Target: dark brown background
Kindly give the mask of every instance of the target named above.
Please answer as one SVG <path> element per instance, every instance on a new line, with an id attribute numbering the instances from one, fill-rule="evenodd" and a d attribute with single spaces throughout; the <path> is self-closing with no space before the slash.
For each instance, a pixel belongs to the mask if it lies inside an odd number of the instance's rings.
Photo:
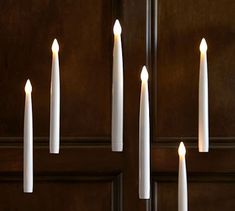
<path id="1" fill-rule="evenodd" d="M 38 0 L 30 1 L 2 0 L 0 4 L 0 97 L 0 210 L 40 210 L 122 211 L 140 211 L 144 210 L 173 211 L 177 210 L 177 174 L 178 164 L 177 147 L 182 139 L 187 147 L 187 161 L 189 185 L 189 210 L 203 211 L 235 210 L 235 182 L 235 100 L 234 96 L 235 84 L 235 38 L 235 23 L 234 18 L 235 4 L 233 0 L 196 1 L 190 0 L 104 0 Z M 152 201 L 138 200 L 138 125 L 140 78 L 141 66 L 146 63 L 148 67 L 150 76 L 149 84 L 150 88 L 152 160 Z M 124 59 L 124 153 L 111 153 L 111 109 L 113 22 L 119 17 L 123 30 L 122 36 Z M 197 146 L 198 73 L 199 67 L 199 45 L 202 37 L 206 38 L 208 45 L 210 122 L 210 153 L 198 153 Z M 60 45 L 61 89 L 61 151 L 59 155 L 50 155 L 48 145 L 51 60 L 51 43 L 56 36 Z M 33 87 L 34 133 L 34 194 L 24 194 L 22 184 L 22 168 L 23 142 L 22 138 L 24 102 L 24 84 L 29 77 Z"/>
<path id="2" fill-rule="evenodd" d="M 187 162 L 189 186 L 189 210 L 202 211 L 208 211 L 235 210 L 234 192 L 235 176 L 235 165 L 234 161 L 235 153 L 235 96 L 235 62 L 234 58 L 235 48 L 235 24 L 234 20 L 235 2 L 231 0 L 217 0 L 213 1 L 199 0 L 157 0 L 152 5 L 152 13 L 151 50 L 152 54 L 151 61 L 153 77 L 152 86 L 152 143 L 152 172 L 153 178 L 152 189 L 153 197 L 152 204 L 155 210 L 172 211 L 177 210 L 177 173 L 178 163 L 177 148 L 180 141 L 185 141 L 187 148 Z M 199 68 L 199 43 L 204 36 L 207 41 L 208 47 L 209 91 L 210 153 L 199 153 L 197 147 L 198 113 L 198 90 Z"/>

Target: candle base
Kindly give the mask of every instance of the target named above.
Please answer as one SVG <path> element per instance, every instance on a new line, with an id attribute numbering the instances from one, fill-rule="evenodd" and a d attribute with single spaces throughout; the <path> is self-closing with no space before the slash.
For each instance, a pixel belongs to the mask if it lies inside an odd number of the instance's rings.
<path id="1" fill-rule="evenodd" d="M 59 139 L 55 139 L 54 141 L 54 139 L 50 139 L 49 149 L 51 154 L 59 154 L 60 146 L 60 140 Z"/>
<path id="2" fill-rule="evenodd" d="M 27 189 L 29 190 L 25 189 L 22 191 L 27 194 L 33 193 L 33 189 Z"/>
<path id="3" fill-rule="evenodd" d="M 32 191 L 24 191 L 25 194 L 32 194 L 34 192 Z"/>
<path id="4" fill-rule="evenodd" d="M 204 153 L 209 152 L 209 148 L 208 144 L 207 144 L 203 146 L 199 144 L 198 148 L 199 152 L 203 152 L 201 153 L 206 152 Z"/>
<path id="5" fill-rule="evenodd" d="M 59 154 L 59 150 L 50 150 L 50 154 Z"/>
<path id="6" fill-rule="evenodd" d="M 209 152 L 209 149 L 199 149 L 200 154 L 201 153 L 205 153 Z"/>
<path id="7" fill-rule="evenodd" d="M 150 194 L 148 193 L 139 193 L 139 199 L 143 199 L 146 200 L 150 199 Z"/>
<path id="8" fill-rule="evenodd" d="M 121 143 L 112 143 L 112 151 L 115 152 L 122 152 L 123 150 L 123 144 Z"/>

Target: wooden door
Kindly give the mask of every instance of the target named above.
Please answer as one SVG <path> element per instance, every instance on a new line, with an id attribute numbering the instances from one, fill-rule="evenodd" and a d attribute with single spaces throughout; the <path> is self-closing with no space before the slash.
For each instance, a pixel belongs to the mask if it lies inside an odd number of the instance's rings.
<path id="1" fill-rule="evenodd" d="M 178 161 L 177 149 L 180 141 L 184 141 L 187 148 L 187 162 L 189 186 L 189 210 L 201 211 L 234 210 L 235 206 L 235 143 L 235 103 L 234 92 L 235 88 L 234 55 L 235 43 L 234 39 L 235 29 L 234 15 L 235 5 L 233 0 L 196 1 L 190 0 L 58 0 L 40 0 L 30 1 L 2 0 L 0 4 L 0 172 L 0 210 L 59 210 L 104 211 L 108 210 L 119 211 L 141 211 L 145 210 L 172 211 L 177 210 L 177 183 Z M 142 64 L 147 64 L 149 75 L 151 118 L 151 165 L 152 191 L 151 202 L 138 199 L 138 129 L 140 78 Z M 122 37 L 124 58 L 124 151 L 120 153 L 111 153 L 111 108 L 113 25 L 115 18 L 119 18 L 123 29 Z M 199 44 L 202 37 L 206 38 L 208 45 L 210 129 L 210 153 L 199 153 L 197 147 Z M 56 36 L 60 45 L 61 89 L 61 151 L 59 155 L 49 155 L 49 112 L 51 57 L 51 43 Z M 22 185 L 23 171 L 23 139 L 24 84 L 29 77 L 33 85 L 34 147 L 34 194 L 24 194 Z"/>
<path id="2" fill-rule="evenodd" d="M 138 113 L 141 67 L 145 62 L 145 29 L 146 3 L 141 0 L 132 1 L 128 0 L 39 0 L 31 1 L 3 0 L 0 4 L 0 132 L 0 210 L 49 211 L 53 210 L 80 211 L 98 211 L 145 210 L 146 202 L 138 200 Z M 111 104 L 112 70 L 113 24 L 116 18 L 119 18 L 123 28 L 124 76 L 125 95 L 124 100 L 124 153 L 111 153 Z M 51 57 L 51 47 L 54 37 L 58 40 L 60 46 L 61 104 L 61 149 L 59 155 L 49 155 L 49 124 Z M 31 81 L 33 89 L 32 93 L 34 125 L 34 194 L 23 194 L 23 139 L 24 86 L 28 77 Z"/>
<path id="3" fill-rule="evenodd" d="M 159 0 L 152 2 L 150 15 L 151 25 L 151 43 L 149 47 L 151 53 L 152 87 L 152 174 L 153 181 L 152 186 L 152 199 L 153 210 L 164 211 L 177 211 L 177 181 L 178 159 L 177 148 L 180 141 L 184 141 L 187 148 L 187 158 L 189 202 L 189 211 L 219 211 L 223 210 L 230 211 L 235 210 L 235 165 L 234 161 L 235 155 L 235 94 L 235 62 L 234 58 L 235 46 L 235 21 L 234 17 L 235 2 L 231 0 L 216 0 L 212 1 L 200 0 Z M 198 108 L 199 52 L 199 43 L 204 36 L 207 40 L 208 48 L 209 104 L 210 144 L 210 153 L 199 153 L 197 148 Z"/>

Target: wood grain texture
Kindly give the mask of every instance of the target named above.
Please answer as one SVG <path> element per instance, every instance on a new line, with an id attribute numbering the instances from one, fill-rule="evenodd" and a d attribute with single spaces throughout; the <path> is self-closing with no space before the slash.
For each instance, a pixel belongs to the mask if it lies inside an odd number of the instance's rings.
<path id="1" fill-rule="evenodd" d="M 234 200 L 233 200 L 235 192 L 234 191 L 235 179 L 234 175 L 218 174 L 201 174 L 195 175 L 189 175 L 188 178 L 189 182 L 188 183 L 189 207 L 190 210 L 200 210 L 204 211 L 215 210 L 233 210 L 235 206 Z M 177 183 L 177 175 L 171 176 L 167 175 L 154 178 L 153 187 L 154 185 L 153 194 L 155 205 L 154 210 L 167 210 L 172 211 L 177 210 L 177 196 L 178 192 Z"/>
<path id="2" fill-rule="evenodd" d="M 208 153 L 199 153 L 197 148 L 187 148 L 186 160 L 187 164 L 187 169 L 189 173 L 215 173 L 213 172 L 222 173 L 235 173 L 235 162 L 233 162 L 234 158 L 234 154 L 235 152 L 234 148 L 224 148 L 226 149 L 221 148 L 213 149 Z M 178 151 L 177 153 L 178 148 L 158 148 L 153 147 L 152 150 L 151 160 L 152 162 L 152 169 L 153 173 L 159 174 L 163 172 L 176 173 L 178 172 Z"/>
<path id="3" fill-rule="evenodd" d="M 234 193 L 235 195 L 234 189 L 235 185 L 233 181 L 233 183 L 229 183 L 225 182 L 226 183 L 200 182 L 195 183 L 189 183 L 188 187 L 189 193 L 189 204 L 190 210 L 195 211 L 199 210 L 202 211 L 206 211 L 213 210 L 217 211 L 224 210 L 234 210 L 235 206 L 234 200 Z M 159 207 L 154 210 L 164 210 L 173 211 L 177 210 L 177 183 L 162 182 L 156 185 L 156 191 L 158 191 L 158 195 L 155 199 L 156 203 Z"/>
<path id="4" fill-rule="evenodd" d="M 186 143 L 187 150 L 186 157 L 188 179 L 189 203 L 189 210 L 221 210 L 223 207 L 229 211 L 234 209 L 235 204 L 233 200 L 234 194 L 235 169 L 234 156 L 234 148 L 225 148 L 221 147 L 210 149 L 210 153 L 199 153 L 197 148 L 187 147 Z M 152 191 L 156 191 L 152 195 L 152 206 L 154 210 L 177 210 L 177 200 L 178 188 L 177 184 L 178 176 L 178 158 L 177 147 L 167 147 L 152 146 L 152 174 L 153 182 L 156 181 L 156 189 L 152 183 Z M 216 206 L 217 201 L 220 201 L 220 205 Z"/>
<path id="5" fill-rule="evenodd" d="M 235 118 L 233 114 L 235 110 L 234 90 L 235 78 L 234 70 L 235 64 L 233 57 L 235 46 L 234 36 L 235 32 L 234 12 L 235 4 L 232 0 L 217 0 L 210 2 L 203 0 L 196 1 L 172 0 L 154 0 L 151 4 L 151 45 L 150 53 L 151 69 L 153 78 L 151 83 L 152 129 L 151 165 L 152 171 L 152 210 L 165 211 L 177 210 L 177 203 L 178 155 L 177 151 L 180 141 L 186 142 L 187 152 L 186 156 L 189 184 L 189 210 L 207 211 L 212 210 L 234 210 L 235 206 L 234 199 L 235 164 L 233 161 L 235 157 L 234 150 L 235 146 L 234 137 Z M 199 153 L 197 148 L 198 112 L 198 91 L 199 69 L 199 43 L 204 36 L 207 40 L 208 48 L 209 103 L 210 147 L 209 153 Z"/>
<path id="6" fill-rule="evenodd" d="M 119 211 L 120 199 L 120 179 L 118 175 L 108 176 L 77 176 L 73 173 L 69 175 L 40 175 L 36 175 L 34 185 L 34 194 L 23 194 L 21 185 L 22 179 L 16 175 L 12 175 L 0 176 L 0 186 L 4 194 L 2 199 L 5 202 L 0 204 L 1 210 L 78 210 L 87 210 L 91 211 L 102 210 L 106 210 Z M 14 203 L 12 203 L 12 199 L 16 199 Z"/>
<path id="7" fill-rule="evenodd" d="M 0 95 L 5 97 L 0 103 L 0 108 L 3 112 L 0 115 L 1 122 L 0 129 L 1 136 L 22 136 L 24 93 L 24 85 L 26 80 L 30 78 L 33 88 L 32 95 L 33 99 L 34 121 L 35 128 L 34 132 L 35 136 L 48 136 L 49 130 L 49 113 L 51 62 L 51 47 L 53 39 L 57 37 L 60 47 L 61 101 L 61 132 L 62 136 L 110 136 L 110 118 L 111 114 L 110 103 L 111 99 L 112 55 L 112 35 L 113 9 L 112 1 L 108 0 L 100 1 L 60 1 L 38 0 L 34 1 L 25 1 L 21 3 L 17 1 L 1 1 L 0 8 L 1 13 L 0 18 L 0 36 L 1 48 L 0 55 L 1 83 Z"/>
<path id="8" fill-rule="evenodd" d="M 156 70 L 156 75 L 155 80 L 157 91 L 154 97 L 156 110 L 154 119 L 155 123 L 155 137 L 197 137 L 198 105 L 198 91 L 199 69 L 199 46 L 202 36 L 206 38 L 208 45 L 209 97 L 210 136 L 215 137 L 229 137 L 234 136 L 235 119 L 233 113 L 235 109 L 234 91 L 235 87 L 234 69 L 235 63 L 233 57 L 235 46 L 234 38 L 235 30 L 234 13 L 235 5 L 234 1 L 228 0 L 224 1 L 220 0 L 213 1 L 213 3 L 204 0 L 194 1 L 184 1 L 180 0 L 174 1 L 170 0 L 166 1 L 158 0 L 157 19 L 158 32 L 157 37 Z"/>
<path id="9" fill-rule="evenodd" d="M 15 0 L 9 1 L 2 0 L 0 4 L 0 96 L 5 100 L 0 100 L 0 187 L 3 191 L 0 197 L 5 203 L 0 204 L 0 210 L 76 210 L 89 211 L 93 210 L 114 211 L 131 210 L 140 211 L 145 210 L 148 202 L 138 199 L 138 127 L 140 80 L 140 71 L 146 60 L 146 2 L 141 0 L 83 0 L 79 1 L 75 0 L 40 0 L 19 2 Z M 124 153 L 111 153 L 111 108 L 113 25 L 115 18 L 119 18 L 122 26 L 122 33 L 124 65 Z M 51 43 L 56 36 L 60 45 L 61 89 L 61 151 L 59 155 L 50 155 L 48 147 L 49 125 L 50 78 L 51 66 Z M 31 196 L 22 194 L 22 162 L 23 150 L 22 145 L 24 93 L 24 85 L 27 78 L 31 79 L 33 90 L 32 94 L 34 117 L 34 165 L 35 181 L 34 192 Z M 74 180 L 73 175 L 80 177 L 99 177 L 104 178 L 108 175 L 123 175 L 119 182 L 82 180 Z M 6 180 L 5 177 L 10 177 L 18 174 L 18 180 Z M 41 175 L 46 175 L 45 179 L 40 179 Z M 26 200 L 30 204 L 25 207 Z M 63 179 L 58 179 L 61 174 Z"/>

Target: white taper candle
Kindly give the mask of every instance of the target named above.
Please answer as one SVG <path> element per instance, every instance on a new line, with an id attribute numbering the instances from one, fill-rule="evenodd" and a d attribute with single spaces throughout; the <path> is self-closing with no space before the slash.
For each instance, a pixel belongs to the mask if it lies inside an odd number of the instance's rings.
<path id="1" fill-rule="evenodd" d="M 208 79 L 207 58 L 207 45 L 205 39 L 203 38 L 200 45 L 200 63 L 199 84 L 199 112 L 198 133 L 198 142 L 199 152 L 208 152 L 209 150 L 209 127 L 208 100 Z"/>
<path id="2" fill-rule="evenodd" d="M 112 151 L 116 151 L 118 152 L 123 151 L 123 62 L 122 53 L 121 32 L 121 26 L 118 20 L 116 20 L 114 26 L 113 30 L 114 32 L 114 38 L 113 59 L 113 74 L 112 95 Z"/>
<path id="3" fill-rule="evenodd" d="M 188 201 L 187 184 L 187 180 L 186 163 L 185 158 L 186 150 L 184 145 L 183 142 L 181 142 L 178 150 L 179 158 L 179 164 L 178 181 L 178 211 L 187 211 L 188 209 Z"/>
<path id="4" fill-rule="evenodd" d="M 149 199 L 150 197 L 150 131 L 149 110 L 149 103 L 148 82 L 148 73 L 146 67 L 144 66 L 141 73 L 141 78 L 142 82 L 141 87 L 140 106 L 139 121 L 139 198 L 142 199 Z"/>
<path id="5" fill-rule="evenodd" d="M 55 38 L 52 47 L 52 60 L 51 81 L 51 92 L 50 113 L 50 153 L 59 153 L 60 139 L 60 81 L 59 58 L 58 54 L 59 48 L 58 42 Z"/>
<path id="6" fill-rule="evenodd" d="M 24 164 L 23 183 L 23 189 L 25 193 L 32 193 L 33 191 L 33 125 L 32 106 L 32 101 L 31 96 L 32 88 L 31 84 L 29 80 L 27 80 L 25 87 L 25 102 L 24 121 Z"/>

